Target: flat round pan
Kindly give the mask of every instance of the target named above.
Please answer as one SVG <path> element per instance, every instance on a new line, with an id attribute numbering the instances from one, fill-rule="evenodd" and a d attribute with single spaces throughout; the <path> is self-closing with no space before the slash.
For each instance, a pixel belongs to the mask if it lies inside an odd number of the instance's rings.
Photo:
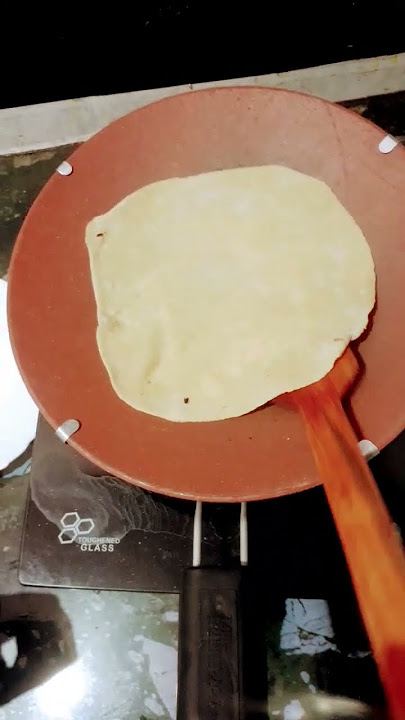
<path id="1" fill-rule="evenodd" d="M 217 502 L 261 499 L 286 494 L 316 485 L 318 479 L 299 417 L 293 411 L 271 405 L 240 418 L 210 423 L 175 424 L 134 410 L 115 396 L 96 346 L 96 310 L 84 237 L 86 222 L 109 209 L 128 194 L 153 181 L 226 168 L 278 163 L 312 175 L 327 183 L 361 227 L 371 247 L 377 270 L 378 300 L 371 328 L 358 350 L 366 368 L 352 396 L 352 412 L 360 434 L 382 448 L 403 429 L 405 414 L 405 331 L 405 151 L 400 145 L 385 155 L 378 148 L 386 133 L 351 112 L 321 100 L 286 91 L 248 87 L 206 90 L 173 97 L 148 106 L 119 119 L 84 144 L 69 159 L 74 171 L 68 177 L 55 173 L 32 207 L 20 233 L 12 259 L 9 283 L 9 322 L 15 355 L 25 381 L 45 418 L 56 428 L 67 418 L 78 418 L 82 427 L 71 439 L 71 444 L 92 461 L 123 480 L 166 495 Z"/>

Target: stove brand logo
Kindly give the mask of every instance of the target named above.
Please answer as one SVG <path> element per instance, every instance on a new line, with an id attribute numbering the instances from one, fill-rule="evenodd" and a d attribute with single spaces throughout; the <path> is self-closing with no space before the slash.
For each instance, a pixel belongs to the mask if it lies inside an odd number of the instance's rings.
<path id="1" fill-rule="evenodd" d="M 65 513 L 61 519 L 61 523 L 64 529 L 59 533 L 58 537 L 60 544 L 70 544 L 74 542 L 79 535 L 88 535 L 93 530 L 95 525 L 93 520 L 90 518 L 81 519 L 77 512 Z"/>
<path id="2" fill-rule="evenodd" d="M 81 518 L 77 511 L 73 511 L 64 514 L 60 521 L 63 528 L 58 535 L 58 539 L 61 544 L 73 544 L 83 552 L 113 552 L 116 545 L 120 543 L 120 538 L 102 537 L 90 537 L 90 533 L 94 530 L 95 524 L 92 518 Z"/>

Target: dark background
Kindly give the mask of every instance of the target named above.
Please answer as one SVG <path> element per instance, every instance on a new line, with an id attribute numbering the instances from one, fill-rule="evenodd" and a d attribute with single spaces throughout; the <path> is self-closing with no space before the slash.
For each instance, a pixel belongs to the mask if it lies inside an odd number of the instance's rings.
<path id="1" fill-rule="evenodd" d="M 358 58 L 405 51 L 405 0 L 389 0 L 378 4 L 373 0 L 341 0 L 276 2 L 253 0 L 239 3 L 217 0 L 132 1 L 128 6 L 120 2 L 90 3 L 84 1 L 80 4 L 59 3 L 46 7 L 38 3 L 27 7 L 9 4 L 1 9 L 0 41 L 2 86 L 0 97 L 0 108 L 92 95 L 121 92 L 153 87 L 275 72 Z"/>

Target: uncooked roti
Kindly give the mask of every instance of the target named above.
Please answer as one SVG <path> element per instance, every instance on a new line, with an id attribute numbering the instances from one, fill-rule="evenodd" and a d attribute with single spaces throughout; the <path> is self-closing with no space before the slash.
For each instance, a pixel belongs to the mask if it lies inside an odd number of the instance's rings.
<path id="1" fill-rule="evenodd" d="M 357 338 L 365 328 L 375 299 L 374 267 L 370 249 L 359 227 L 325 183 L 286 167 L 272 165 L 226 170 L 156 182 L 131 194 L 104 215 L 94 218 L 85 229 L 98 317 L 97 340 L 99 351 L 118 397 L 138 410 L 174 421 L 213 421 L 245 414 L 281 394 L 307 385 L 326 375 L 351 339 Z"/>

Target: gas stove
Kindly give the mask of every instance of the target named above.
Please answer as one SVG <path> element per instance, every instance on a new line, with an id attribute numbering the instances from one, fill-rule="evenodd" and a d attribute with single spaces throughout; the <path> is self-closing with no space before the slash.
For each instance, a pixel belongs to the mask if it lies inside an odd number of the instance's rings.
<path id="1" fill-rule="evenodd" d="M 85 588 L 174 592 L 178 590 L 181 569 L 191 558 L 193 503 L 175 500 L 155 495 L 111 477 L 82 457 L 68 445 L 61 442 L 44 419 L 40 416 L 32 458 L 32 467 L 21 556 L 20 581 L 24 584 Z M 204 557 L 208 563 L 218 562 L 219 533 L 216 519 L 211 513 L 204 526 Z M 232 507 L 218 514 L 235 515 Z M 234 547 L 235 539 L 230 538 L 230 548 Z"/>
<path id="2" fill-rule="evenodd" d="M 109 476 L 60 441 L 46 421 L 40 417 L 34 446 L 18 579 L 25 585 L 103 590 L 126 590 L 166 593 L 178 593 L 182 569 L 191 563 L 194 503 L 153 494 Z M 372 706 L 381 704 L 381 691 L 340 545 L 322 488 L 316 488 L 296 495 L 248 504 L 250 577 L 258 604 L 254 616 L 264 630 L 270 649 L 272 633 L 280 634 L 280 649 L 291 655 L 325 658 L 312 666 L 318 687 L 337 694 L 360 698 Z M 203 509 L 203 534 L 202 563 L 231 566 L 239 562 L 239 505 L 205 505 Z M 385 494 L 392 512 L 398 509 L 395 464 L 401 438 L 372 462 L 375 474 L 386 478 L 388 466 L 394 478 Z M 270 666 L 277 661 L 268 649 Z"/>
<path id="3" fill-rule="evenodd" d="M 34 447 L 20 563 L 20 582 L 27 585 L 162 592 L 178 592 L 182 569 L 191 563 L 194 503 L 150 493 L 108 475 L 61 441 L 40 415 Z M 248 504 L 249 564 L 262 587 L 267 588 L 272 596 L 330 598 L 332 603 L 340 602 L 345 595 L 354 604 L 348 572 L 323 490 L 319 487 L 299 494 Z M 204 504 L 203 509 L 203 533 L 202 564 L 231 565 L 239 562 L 239 506 L 235 504 Z"/>

